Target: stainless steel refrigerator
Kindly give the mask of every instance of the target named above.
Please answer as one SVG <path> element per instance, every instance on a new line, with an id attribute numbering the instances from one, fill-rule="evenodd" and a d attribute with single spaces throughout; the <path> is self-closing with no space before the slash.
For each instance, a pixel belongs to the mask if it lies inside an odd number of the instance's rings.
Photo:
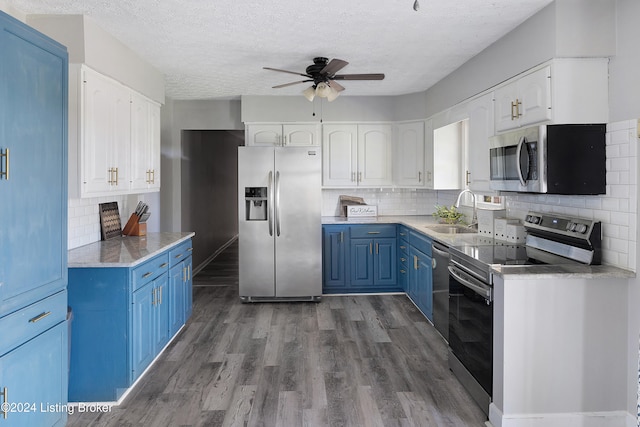
<path id="1" fill-rule="evenodd" d="M 321 239 L 321 155 L 319 148 L 309 147 L 238 147 L 239 254 L 239 296 L 244 302 L 274 300 L 319 300 L 322 294 Z"/>

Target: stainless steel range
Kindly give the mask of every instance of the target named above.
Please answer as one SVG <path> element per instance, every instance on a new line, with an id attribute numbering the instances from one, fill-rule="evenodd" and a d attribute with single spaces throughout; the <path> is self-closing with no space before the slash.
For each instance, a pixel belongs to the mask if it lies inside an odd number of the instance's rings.
<path id="1" fill-rule="evenodd" d="M 529 212 L 524 222 L 527 233 L 525 245 L 513 245 L 488 239 L 479 239 L 476 243 L 450 247 L 449 278 L 449 367 L 487 415 L 492 394 L 493 296 L 493 279 L 492 266 L 496 265 L 569 264 L 601 264 L 601 222 L 562 215 Z"/>

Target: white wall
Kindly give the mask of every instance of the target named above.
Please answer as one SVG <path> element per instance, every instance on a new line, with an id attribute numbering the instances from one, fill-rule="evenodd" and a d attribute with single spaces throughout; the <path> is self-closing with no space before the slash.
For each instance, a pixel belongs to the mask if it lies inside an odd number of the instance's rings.
<path id="1" fill-rule="evenodd" d="M 164 75 L 121 42 L 98 26 L 92 18 L 84 15 L 30 15 L 26 17 L 28 24 L 61 43 L 68 48 L 71 63 L 83 63 L 160 103 L 164 103 L 165 96 L 164 87 Z"/>

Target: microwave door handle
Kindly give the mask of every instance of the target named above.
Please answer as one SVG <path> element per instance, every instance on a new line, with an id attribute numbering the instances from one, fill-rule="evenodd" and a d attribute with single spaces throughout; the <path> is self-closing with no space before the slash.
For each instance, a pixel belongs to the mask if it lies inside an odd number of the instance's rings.
<path id="1" fill-rule="evenodd" d="M 526 182 L 525 177 L 522 170 L 521 163 L 520 161 L 523 147 L 526 142 L 526 138 L 525 137 L 521 137 L 519 141 L 517 146 L 516 157 L 516 164 L 518 176 L 520 182 L 523 187 L 526 186 Z"/>

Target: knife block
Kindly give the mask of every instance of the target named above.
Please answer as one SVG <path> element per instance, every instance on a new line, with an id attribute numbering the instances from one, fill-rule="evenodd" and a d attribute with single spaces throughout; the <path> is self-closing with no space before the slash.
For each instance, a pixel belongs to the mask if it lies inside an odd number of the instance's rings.
<path id="1" fill-rule="evenodd" d="M 134 236 L 147 236 L 147 223 L 139 223 L 140 217 L 134 213 L 129 219 L 122 232 L 123 235 Z"/>

